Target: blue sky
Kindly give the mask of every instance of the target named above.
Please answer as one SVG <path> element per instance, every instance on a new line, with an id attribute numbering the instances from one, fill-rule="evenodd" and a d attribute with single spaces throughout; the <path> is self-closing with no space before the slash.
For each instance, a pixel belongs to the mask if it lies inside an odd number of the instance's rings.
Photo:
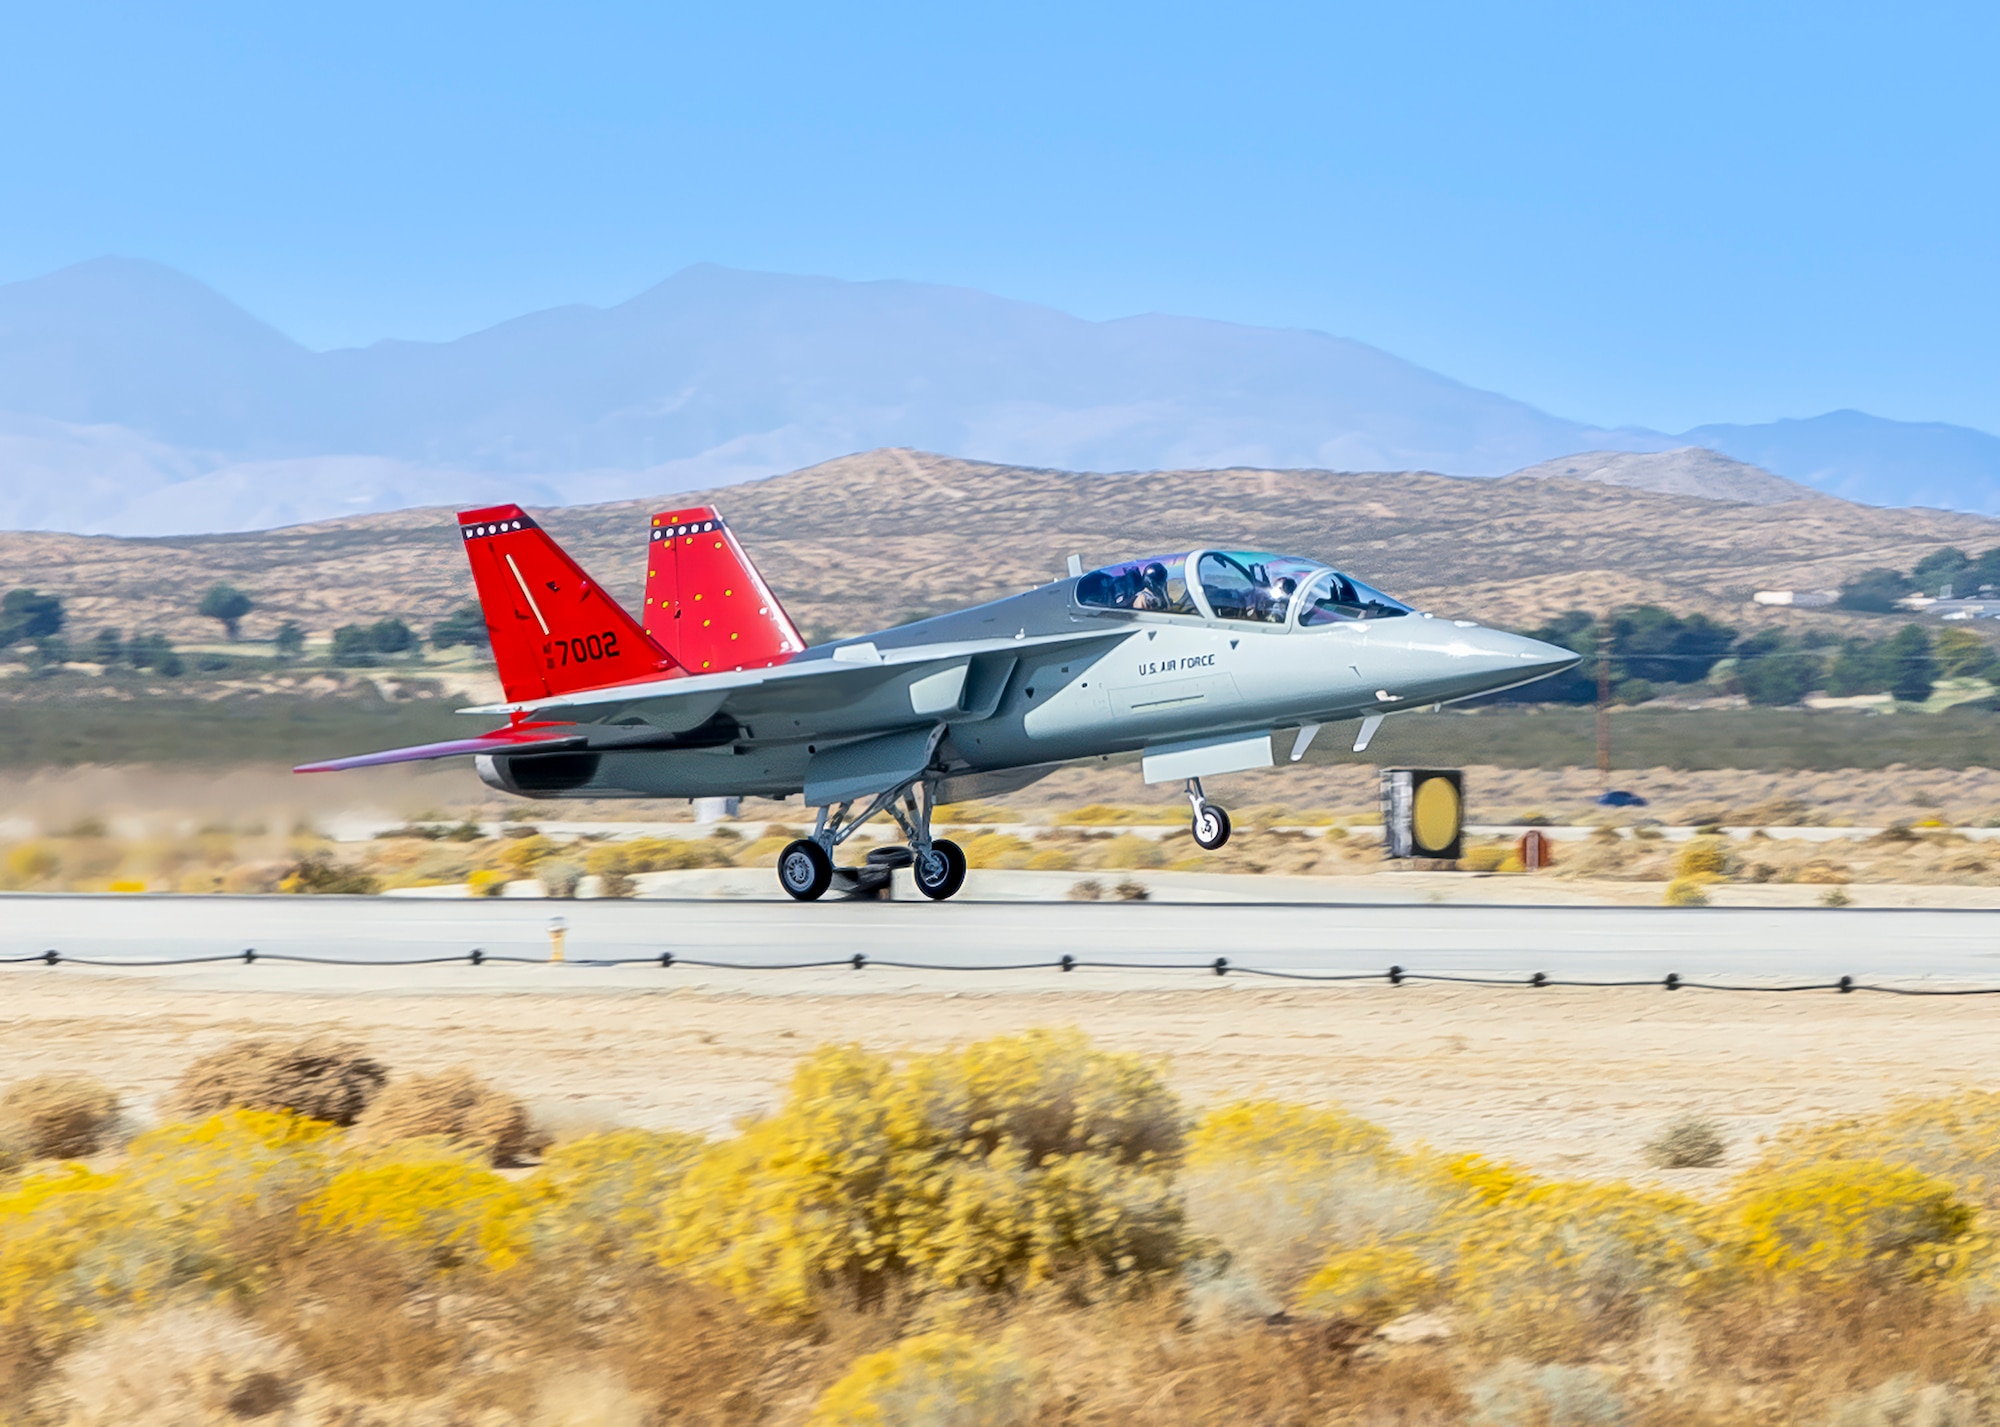
<path id="1" fill-rule="evenodd" d="M 7 9 L 0 65 L 0 281 L 112 252 L 180 266 L 313 347 L 456 335 L 540 306 L 619 301 L 689 262 L 966 285 L 1098 317 L 1161 311 L 1335 331 L 1580 420 L 1660 427 L 1809 415 L 1837 407 L 2000 429 L 2000 84 L 2000 8 L 1903 4 L 922 5 L 512 4 L 152 5 L 19 0 Z"/>

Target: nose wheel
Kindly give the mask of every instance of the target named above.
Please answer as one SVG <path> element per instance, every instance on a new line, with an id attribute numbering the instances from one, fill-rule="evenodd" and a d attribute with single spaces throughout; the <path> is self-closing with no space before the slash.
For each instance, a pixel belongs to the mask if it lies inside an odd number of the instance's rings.
<path id="1" fill-rule="evenodd" d="M 1188 780 L 1186 791 L 1192 808 L 1191 831 L 1194 842 L 1205 851 L 1216 851 L 1228 842 L 1233 828 L 1227 810 L 1206 800 L 1198 778 Z"/>

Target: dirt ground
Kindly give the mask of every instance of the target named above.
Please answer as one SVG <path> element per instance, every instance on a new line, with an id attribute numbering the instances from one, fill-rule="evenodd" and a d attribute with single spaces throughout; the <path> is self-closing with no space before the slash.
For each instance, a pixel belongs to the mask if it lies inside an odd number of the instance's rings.
<path id="1" fill-rule="evenodd" d="M 1039 1025 L 1076 1025 L 1108 1045 L 1164 1058 L 1174 1084 L 1193 1105 L 1251 1093 L 1346 1105 L 1387 1125 L 1400 1138 L 1509 1158 L 1556 1176 L 1650 1177 L 1642 1149 L 1670 1118 L 1694 1111 L 1727 1125 L 1732 1150 L 1721 1171 L 1682 1171 L 1667 1178 L 1697 1193 L 1753 1153 L 1756 1139 L 1782 1123 L 1864 1112 L 1903 1092 L 1937 1093 L 1994 1081 L 2000 1058 L 1990 998 L 1911 1000 L 1863 995 L 1541 990 L 1406 986 L 1272 991 L 1225 983 L 1181 990 L 842 994 L 814 989 L 779 996 L 660 990 L 294 993 L 206 991 L 149 976 L 0 972 L 0 1080 L 55 1070 L 90 1071 L 115 1086 L 140 1120 L 192 1057 L 237 1036 L 333 1031 L 364 1041 L 396 1071 L 467 1064 L 524 1098 L 558 1132 L 635 1124 L 715 1131 L 776 1101 L 793 1062 L 815 1043 L 844 1039 L 882 1050 L 931 1047 Z"/>
<path id="2" fill-rule="evenodd" d="M 88 817 L 125 836 L 189 835 L 204 826 L 291 828 L 371 819 L 396 821 L 424 814 L 529 820 L 693 820 L 693 810 L 683 799 L 533 803 L 487 793 L 461 765 L 437 764 L 369 770 L 333 779 L 302 779 L 272 768 L 164 769 L 118 766 L 0 772 L 0 839 L 54 834 Z M 1558 822 L 1633 822 L 1646 815 L 1668 824 L 1719 821 L 1787 825 L 1799 822 L 1880 826 L 1899 819 L 1969 825 L 2000 817 L 2000 769 L 1852 769 L 1829 771 L 1621 769 L 1617 783 L 1652 800 L 1645 813 L 1612 815 L 1594 805 L 1598 775 L 1590 768 L 1508 769 L 1474 765 L 1466 769 L 1470 821 L 1505 821 L 1531 815 Z M 1276 803 L 1371 820 L 1379 814 L 1377 769 L 1370 763 L 1290 767 L 1208 780 L 1210 795 L 1239 810 Z M 1145 786 L 1135 765 L 1068 767 L 1001 802 L 1032 819 L 1091 803 L 1182 806 L 1178 788 Z M 741 814 L 746 822 L 797 821 L 799 805 L 750 799 Z"/>

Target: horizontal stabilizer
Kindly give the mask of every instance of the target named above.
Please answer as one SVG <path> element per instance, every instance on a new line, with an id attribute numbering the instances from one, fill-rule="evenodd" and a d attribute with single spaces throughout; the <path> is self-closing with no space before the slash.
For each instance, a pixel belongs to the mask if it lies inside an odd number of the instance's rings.
<path id="1" fill-rule="evenodd" d="M 541 724 L 499 729 L 475 737 L 400 748 L 301 765 L 292 769 L 296 773 L 329 772 L 466 755 L 501 753 L 544 752 L 582 746 L 587 741 L 582 734 L 560 735 L 552 730 L 570 725 Z"/>

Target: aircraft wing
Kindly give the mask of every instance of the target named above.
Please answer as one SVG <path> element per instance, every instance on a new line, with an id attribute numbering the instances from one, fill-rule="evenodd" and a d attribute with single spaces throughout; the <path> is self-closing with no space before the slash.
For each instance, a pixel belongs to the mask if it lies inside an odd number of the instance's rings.
<path id="1" fill-rule="evenodd" d="M 981 717 L 991 713 L 1017 657 L 1028 651 L 1070 645 L 1114 643 L 1131 635 L 1130 626 L 1102 627 L 1050 635 L 1004 637 L 881 648 L 868 641 L 836 647 L 831 657 L 799 660 L 775 667 L 633 682 L 520 703 L 475 707 L 462 712 L 493 715 L 530 713 L 539 720 L 587 724 L 639 721 L 663 733 L 686 732 L 721 714 L 746 724 L 775 715 L 813 715 L 817 720 L 844 713 L 867 720 L 878 711 L 884 727 L 908 723 L 910 719 L 959 712 Z"/>
<path id="2" fill-rule="evenodd" d="M 1043 635 L 949 642 L 880 649 L 870 641 L 840 646 L 831 657 L 798 661 L 775 667 L 625 683 L 537 700 L 462 709 L 462 713 L 512 717 L 514 723 L 478 736 L 299 765 L 294 772 L 323 772 L 466 755 L 654 746 L 724 715 L 742 726 L 783 734 L 786 725 L 825 737 L 853 737 L 910 727 L 914 720 L 980 719 L 992 715 L 1022 652 L 1061 646 L 1117 643 L 1132 632 L 1128 626 Z"/>
<path id="3" fill-rule="evenodd" d="M 296 773 L 329 772 L 462 755 L 489 753 L 546 752 L 579 747 L 586 743 L 586 737 L 577 731 L 562 732 L 560 726 L 533 724 L 499 729 L 474 737 L 400 748 L 300 765 L 292 769 Z"/>

